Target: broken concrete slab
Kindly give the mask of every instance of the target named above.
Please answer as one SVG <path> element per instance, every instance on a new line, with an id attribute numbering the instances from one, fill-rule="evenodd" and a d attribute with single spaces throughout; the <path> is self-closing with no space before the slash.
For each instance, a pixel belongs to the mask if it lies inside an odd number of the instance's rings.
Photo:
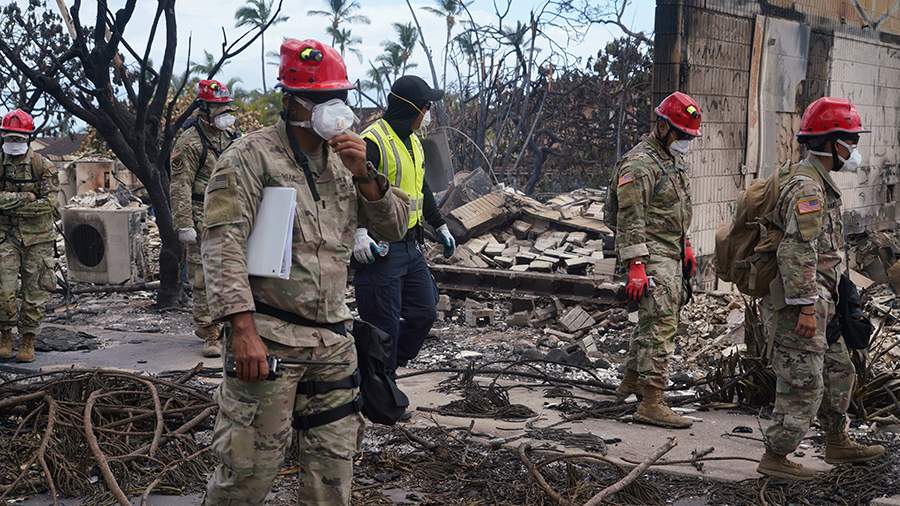
<path id="1" fill-rule="evenodd" d="M 454 236 L 459 242 L 464 242 L 471 238 L 482 234 L 505 223 L 511 216 L 511 212 L 507 205 L 506 194 L 502 192 L 494 192 L 477 199 L 451 211 L 446 217 L 447 224 Z"/>
<path id="2" fill-rule="evenodd" d="M 514 265 L 509 270 L 491 269 L 475 269 L 445 265 L 432 265 L 432 272 L 441 290 L 469 293 L 478 292 L 505 293 L 519 295 L 551 295 L 561 300 L 594 304 L 618 304 L 625 300 L 620 286 L 605 283 L 600 280 L 591 277 L 531 272 L 525 272 L 529 265 Z"/>
<path id="3" fill-rule="evenodd" d="M 527 239 L 528 235 L 532 228 L 532 224 L 521 220 L 516 220 L 512 225 L 512 230 L 515 236 L 519 239 Z"/>
<path id="4" fill-rule="evenodd" d="M 592 316 L 579 305 L 568 310 L 560 319 L 560 325 L 568 331 L 573 333 L 592 326 L 596 324 L 596 322 Z"/>
<path id="5" fill-rule="evenodd" d="M 501 255 L 506 249 L 506 245 L 495 241 L 495 243 L 489 244 L 484 248 L 483 253 L 490 257 L 495 257 Z"/>
<path id="6" fill-rule="evenodd" d="M 548 273 L 552 271 L 554 263 L 552 262 L 541 260 L 533 260 L 529 265 L 529 271 L 540 272 L 546 272 Z"/>

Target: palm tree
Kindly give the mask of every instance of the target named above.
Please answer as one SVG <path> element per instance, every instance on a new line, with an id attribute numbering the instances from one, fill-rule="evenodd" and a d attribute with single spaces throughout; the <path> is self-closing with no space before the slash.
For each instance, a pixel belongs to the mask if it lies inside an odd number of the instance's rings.
<path id="1" fill-rule="evenodd" d="M 363 81 L 362 85 L 364 89 L 377 91 L 377 96 L 378 100 L 382 100 L 385 94 L 384 81 L 389 71 L 385 66 L 376 67 L 372 61 L 369 61 L 370 68 L 367 72 L 368 80 Z"/>
<path id="2" fill-rule="evenodd" d="M 247 0 L 247 4 L 236 11 L 235 15 L 236 27 L 249 27 L 261 29 L 268 24 L 273 14 L 273 8 L 274 0 Z M 265 33 L 260 33 L 261 49 L 261 61 L 263 92 L 267 93 L 265 65 Z M 271 26 L 287 21 L 289 16 L 279 16 L 271 21 Z"/>
<path id="3" fill-rule="evenodd" d="M 332 35 L 335 47 L 339 49 L 341 56 L 344 57 L 347 51 L 356 55 L 360 62 L 362 62 L 362 53 L 359 49 L 354 47 L 362 42 L 362 38 L 352 36 L 351 29 L 342 29 L 336 30 L 330 26 L 326 30 L 326 32 Z"/>
<path id="4" fill-rule="evenodd" d="M 404 24 L 398 23 L 393 23 L 393 26 L 398 35 L 399 46 L 402 51 L 402 55 L 403 65 L 402 69 L 404 74 L 409 67 L 408 63 L 417 42 L 419 33 L 417 29 L 413 23 L 408 23 Z"/>
<path id="5" fill-rule="evenodd" d="M 423 9 L 437 16 L 444 18 L 447 26 L 446 35 L 446 41 L 444 49 L 443 76 L 443 87 L 446 88 L 447 68 L 452 31 L 456 23 L 456 17 L 463 13 L 468 4 L 461 0 L 435 0 L 436 7 L 425 6 Z"/>
<path id="6" fill-rule="evenodd" d="M 361 9 L 361 7 L 358 0 L 327 0 L 329 10 L 309 10 L 307 14 L 311 16 L 321 16 L 330 18 L 331 24 L 328 33 L 332 35 L 332 48 L 337 43 L 342 25 L 359 23 L 364 24 L 370 24 L 370 19 L 363 15 L 353 14 L 357 11 Z"/>
<path id="7" fill-rule="evenodd" d="M 214 56 L 214 55 L 204 50 L 204 59 L 200 62 L 190 62 L 190 71 L 192 75 L 198 75 L 205 79 L 211 74 L 218 62 Z M 226 61 L 219 70 L 229 63 Z"/>

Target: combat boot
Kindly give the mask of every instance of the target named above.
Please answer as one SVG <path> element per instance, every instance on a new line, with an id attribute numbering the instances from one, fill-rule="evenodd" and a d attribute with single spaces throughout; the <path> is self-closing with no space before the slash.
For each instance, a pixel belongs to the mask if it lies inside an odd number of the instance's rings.
<path id="1" fill-rule="evenodd" d="M 634 416 L 634 420 L 640 423 L 670 428 L 683 429 L 691 427 L 693 422 L 689 419 L 674 413 L 665 403 L 663 395 L 663 390 L 646 384 L 643 388 L 643 398 Z"/>
<path id="2" fill-rule="evenodd" d="M 622 402 L 631 395 L 634 394 L 640 399 L 642 397 L 639 379 L 637 372 L 632 370 L 626 370 L 624 377 L 620 384 L 615 391 L 616 399 L 620 402 Z"/>
<path id="3" fill-rule="evenodd" d="M 0 359 L 9 359 L 13 357 L 13 336 L 11 330 L 5 330 L 0 333 Z"/>
<path id="4" fill-rule="evenodd" d="M 203 357 L 210 358 L 215 358 L 221 356 L 220 328 L 216 325 L 211 325 L 209 326 L 203 327 L 195 333 L 204 340 L 202 352 Z"/>
<path id="5" fill-rule="evenodd" d="M 35 337 L 35 333 L 27 333 L 22 336 L 18 352 L 15 358 L 16 362 L 33 362 L 35 359 L 35 348 L 34 350 Z"/>
<path id="6" fill-rule="evenodd" d="M 806 481 L 814 479 L 819 473 L 798 463 L 789 460 L 786 456 L 775 454 L 767 450 L 760 461 L 757 468 L 757 472 L 764 475 L 774 477 L 792 480 Z"/>
<path id="7" fill-rule="evenodd" d="M 845 431 L 838 433 L 830 433 L 826 435 L 825 461 L 830 464 L 834 465 L 863 462 L 871 460 L 882 456 L 885 452 L 885 448 L 880 445 L 866 445 L 853 441 Z"/>

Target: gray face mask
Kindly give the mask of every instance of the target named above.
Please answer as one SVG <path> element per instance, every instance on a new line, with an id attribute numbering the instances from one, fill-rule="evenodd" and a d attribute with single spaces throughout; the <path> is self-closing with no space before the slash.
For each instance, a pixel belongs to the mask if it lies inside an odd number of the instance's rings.
<path id="1" fill-rule="evenodd" d="M 690 145 L 691 140 L 676 140 L 671 144 L 669 148 L 671 152 L 676 153 L 681 155 L 685 155 L 689 151 Z"/>

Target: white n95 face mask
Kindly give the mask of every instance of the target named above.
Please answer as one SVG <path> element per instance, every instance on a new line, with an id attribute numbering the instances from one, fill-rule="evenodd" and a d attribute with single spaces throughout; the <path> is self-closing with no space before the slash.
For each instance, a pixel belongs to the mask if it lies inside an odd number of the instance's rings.
<path id="1" fill-rule="evenodd" d="M 28 142 L 14 142 L 4 141 L 2 148 L 4 153 L 8 155 L 15 156 L 20 156 L 26 154 L 28 150 Z"/>
<path id="2" fill-rule="evenodd" d="M 422 128 L 426 128 L 431 124 L 432 120 L 431 112 L 430 109 L 426 111 L 425 111 L 422 122 L 421 121 L 420 129 Z"/>
<path id="3" fill-rule="evenodd" d="M 852 146 L 842 140 L 836 141 L 850 151 L 850 155 L 848 159 L 844 159 L 838 155 L 838 158 L 842 163 L 841 171 L 852 172 L 856 172 L 862 164 L 863 159 L 862 155 L 857 146 Z"/>
<path id="4" fill-rule="evenodd" d="M 691 140 L 675 140 L 670 146 L 670 150 L 675 153 L 682 155 L 684 155 L 689 151 L 690 145 Z"/>
<path id="5" fill-rule="evenodd" d="M 332 99 L 321 104 L 315 104 L 299 97 L 294 96 L 293 99 L 311 111 L 311 121 L 289 121 L 288 125 L 304 128 L 311 128 L 314 132 L 327 141 L 350 130 L 358 120 L 350 107 L 340 99 Z"/>
<path id="6" fill-rule="evenodd" d="M 229 129 L 234 126 L 236 120 L 235 116 L 229 113 L 224 113 L 215 117 L 213 121 L 214 126 L 218 129 L 224 131 Z"/>

